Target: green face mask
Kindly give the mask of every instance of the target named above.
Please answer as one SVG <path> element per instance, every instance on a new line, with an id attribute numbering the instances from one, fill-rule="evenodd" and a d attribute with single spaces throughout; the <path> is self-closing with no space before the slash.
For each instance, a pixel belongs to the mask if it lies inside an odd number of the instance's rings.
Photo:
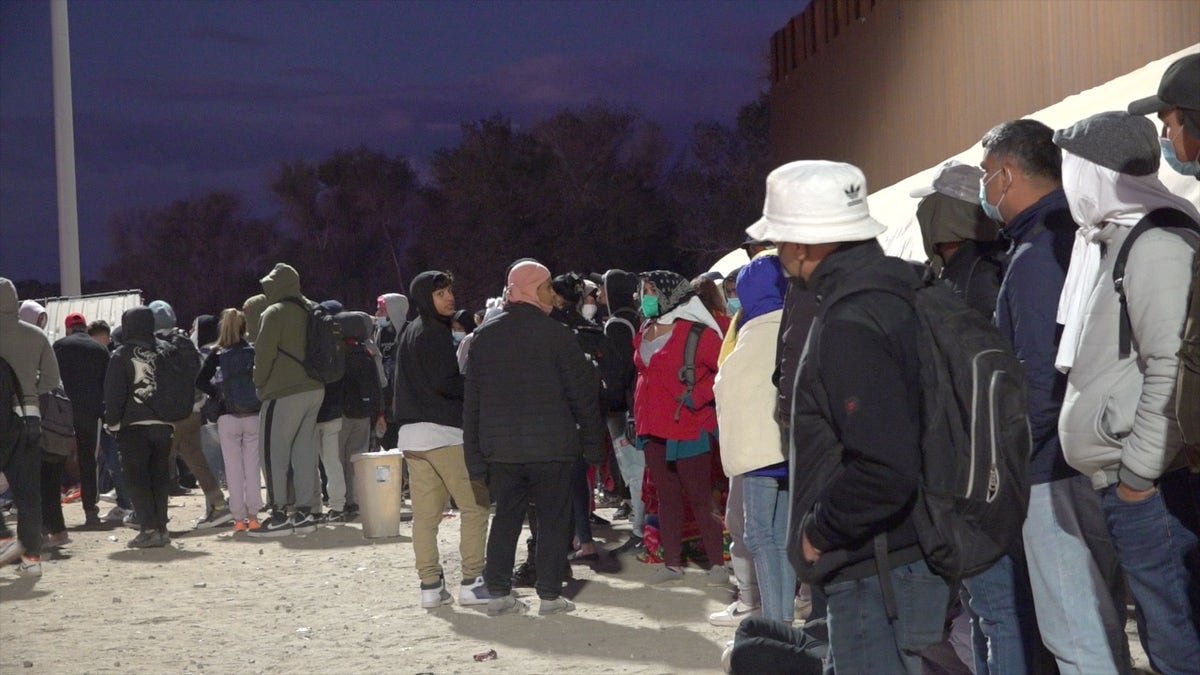
<path id="1" fill-rule="evenodd" d="M 659 315 L 659 306 L 658 297 L 653 295 L 646 295 L 644 293 L 641 297 L 641 308 L 643 315 L 647 318 L 653 318 Z"/>

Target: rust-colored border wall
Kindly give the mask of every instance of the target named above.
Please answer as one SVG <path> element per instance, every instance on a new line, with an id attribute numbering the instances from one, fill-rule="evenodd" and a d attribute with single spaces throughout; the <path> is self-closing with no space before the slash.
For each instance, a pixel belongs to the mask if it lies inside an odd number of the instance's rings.
<path id="1" fill-rule="evenodd" d="M 1192 44 L 1200 38 L 1200 0 L 844 0 L 817 0 L 772 37 L 771 154 L 773 166 L 797 159 L 832 159 L 852 162 L 863 168 L 873 189 L 887 186 L 973 144 L 994 124 L 1028 114 Z"/>

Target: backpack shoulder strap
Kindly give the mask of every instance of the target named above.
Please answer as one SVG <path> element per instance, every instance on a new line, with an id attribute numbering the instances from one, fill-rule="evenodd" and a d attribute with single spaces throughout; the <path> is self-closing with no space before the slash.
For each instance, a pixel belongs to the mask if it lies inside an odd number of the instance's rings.
<path id="1" fill-rule="evenodd" d="M 1187 229 L 1200 235 L 1200 225 L 1183 211 L 1168 207 L 1149 212 L 1130 231 L 1118 252 L 1114 263 L 1113 274 L 1114 289 L 1118 293 L 1120 306 L 1119 331 L 1119 358 L 1127 358 L 1131 352 L 1131 337 L 1132 331 L 1124 285 L 1126 264 L 1134 243 L 1146 230 L 1157 227 Z"/>
<path id="2" fill-rule="evenodd" d="M 679 371 L 679 380 L 685 384 L 685 391 L 677 400 L 679 404 L 675 412 L 674 419 L 678 422 L 683 406 L 691 402 L 695 386 L 695 359 L 702 333 L 708 327 L 704 324 L 697 322 L 691 325 L 685 343 L 683 363 Z"/>

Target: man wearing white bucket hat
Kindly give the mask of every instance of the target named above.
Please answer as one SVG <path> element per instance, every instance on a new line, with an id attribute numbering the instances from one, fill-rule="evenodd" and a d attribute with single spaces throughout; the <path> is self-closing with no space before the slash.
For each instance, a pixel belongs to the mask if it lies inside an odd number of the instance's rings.
<path id="1" fill-rule="evenodd" d="M 792 454 L 792 526 L 802 533 L 802 557 L 794 555 L 800 580 L 822 587 L 827 597 L 831 655 L 839 672 L 920 673 L 920 650 L 940 641 L 950 588 L 926 566 L 911 517 L 921 465 L 919 392 L 918 319 L 909 301 L 916 278 L 907 262 L 886 256 L 875 238 L 886 229 L 868 213 L 866 178 L 856 166 L 828 161 L 800 161 L 781 166 L 768 176 L 763 218 L 746 230 L 752 238 L 776 242 L 781 262 L 790 276 L 802 278 L 819 300 L 843 294 L 850 288 L 863 289 L 817 312 L 795 381 L 778 383 L 795 391 L 788 419 Z M 884 532 L 897 617 L 889 622 L 872 542 Z"/>

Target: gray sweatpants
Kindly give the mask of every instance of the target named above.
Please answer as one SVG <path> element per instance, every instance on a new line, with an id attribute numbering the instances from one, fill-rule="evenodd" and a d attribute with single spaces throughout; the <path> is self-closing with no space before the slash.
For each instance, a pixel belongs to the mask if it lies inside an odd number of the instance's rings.
<path id="1" fill-rule="evenodd" d="M 288 469 L 291 469 L 294 488 L 294 505 L 319 504 L 318 465 L 320 442 L 316 429 L 316 418 L 324 396 L 323 388 L 265 401 L 260 416 L 260 438 L 263 445 L 262 464 L 267 486 L 267 505 L 273 510 L 282 512 L 288 500 Z"/>
<path id="2" fill-rule="evenodd" d="M 346 483 L 345 502 L 349 504 L 358 504 L 354 490 L 354 470 L 353 463 L 350 459 L 351 455 L 367 452 L 371 449 L 369 446 L 372 420 L 368 418 L 349 418 L 343 417 L 339 440 L 339 457 L 342 463 Z"/>

